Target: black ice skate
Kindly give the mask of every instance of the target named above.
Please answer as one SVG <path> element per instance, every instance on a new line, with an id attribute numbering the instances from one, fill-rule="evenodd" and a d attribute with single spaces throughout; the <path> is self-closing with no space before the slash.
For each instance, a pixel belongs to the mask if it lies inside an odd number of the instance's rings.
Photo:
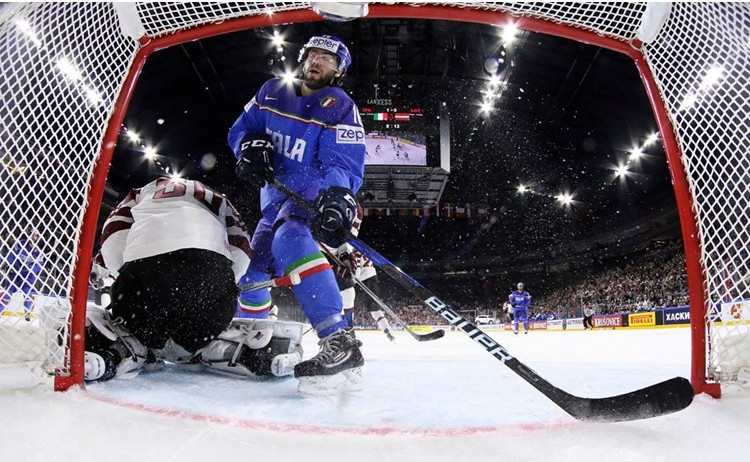
<path id="1" fill-rule="evenodd" d="M 362 344 L 355 336 L 353 330 L 343 330 L 330 335 L 319 341 L 320 349 L 319 353 L 311 359 L 301 362 L 295 366 L 294 371 L 295 377 L 299 379 L 298 391 L 304 395 L 316 396 L 327 395 L 344 391 L 353 391 L 361 389 L 364 383 L 361 373 L 361 367 L 364 363 L 364 359 L 359 349 Z"/>

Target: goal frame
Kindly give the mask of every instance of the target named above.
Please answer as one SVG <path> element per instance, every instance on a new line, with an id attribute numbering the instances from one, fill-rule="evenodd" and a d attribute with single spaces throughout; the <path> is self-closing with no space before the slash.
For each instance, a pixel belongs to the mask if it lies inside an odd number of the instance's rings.
<path id="1" fill-rule="evenodd" d="M 705 392 L 718 398 L 721 393 L 719 383 L 707 381 L 706 366 L 706 348 L 707 340 L 705 320 L 708 305 L 705 275 L 702 269 L 698 223 L 679 144 L 665 105 L 660 96 L 659 88 L 637 41 L 630 43 L 567 24 L 491 10 L 458 5 L 421 4 L 417 7 L 409 4 L 370 4 L 368 18 L 411 18 L 456 21 L 502 25 L 512 21 L 518 29 L 562 37 L 593 45 L 624 54 L 632 59 L 638 71 L 653 111 L 661 137 L 674 189 L 684 245 L 690 304 L 692 354 L 691 381 L 696 393 Z M 102 140 L 100 154 L 94 166 L 87 196 L 87 206 L 84 210 L 76 261 L 72 270 L 72 284 L 70 297 L 73 314 L 70 327 L 70 375 L 55 377 L 55 390 L 63 390 L 83 384 L 84 364 L 84 338 L 88 285 L 99 214 L 107 177 L 121 125 L 141 72 L 150 55 L 161 49 L 208 37 L 249 29 L 296 23 L 322 21 L 322 17 L 310 9 L 296 9 L 268 14 L 258 14 L 226 20 L 222 22 L 201 25 L 156 37 L 143 36 L 115 103 Z"/>

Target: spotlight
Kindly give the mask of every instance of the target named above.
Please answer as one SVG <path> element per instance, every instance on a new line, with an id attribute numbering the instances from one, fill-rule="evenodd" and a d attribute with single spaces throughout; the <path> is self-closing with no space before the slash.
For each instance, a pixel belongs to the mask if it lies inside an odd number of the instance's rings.
<path id="1" fill-rule="evenodd" d="M 158 154 L 155 148 L 150 146 L 147 146 L 144 150 L 144 154 L 147 159 L 154 160 L 157 156 Z"/>
<path id="2" fill-rule="evenodd" d="M 628 171 L 628 167 L 625 165 L 619 165 L 615 170 L 615 176 L 618 177 L 623 177 L 627 175 Z"/>
<path id="3" fill-rule="evenodd" d="M 500 65 L 499 60 L 494 57 L 489 57 L 485 59 L 483 66 L 484 70 L 487 74 L 493 75 L 497 73 L 499 69 Z"/>

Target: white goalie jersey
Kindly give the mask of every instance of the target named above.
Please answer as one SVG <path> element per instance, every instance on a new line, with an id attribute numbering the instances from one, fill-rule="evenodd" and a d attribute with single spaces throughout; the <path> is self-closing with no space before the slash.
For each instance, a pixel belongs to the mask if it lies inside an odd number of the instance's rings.
<path id="1" fill-rule="evenodd" d="M 108 217 L 104 225 L 101 238 L 101 254 L 107 268 L 115 277 L 124 263 L 173 251 L 190 248 L 211 250 L 231 259 L 236 281 L 244 275 L 251 257 L 250 240 L 246 227 L 238 213 L 228 199 L 198 181 L 160 178 L 140 188 L 133 189 Z"/>

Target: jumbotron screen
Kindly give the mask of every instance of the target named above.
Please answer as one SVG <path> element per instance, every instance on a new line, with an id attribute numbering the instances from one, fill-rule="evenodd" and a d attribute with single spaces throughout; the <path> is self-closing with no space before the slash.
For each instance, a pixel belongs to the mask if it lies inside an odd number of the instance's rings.
<path id="1" fill-rule="evenodd" d="M 390 99 L 379 99 L 373 101 L 381 104 L 373 105 L 368 105 L 361 108 L 360 112 L 365 130 L 366 154 L 365 165 L 398 165 L 427 166 L 427 138 L 424 126 L 424 115 L 421 107 L 395 106 Z"/>

